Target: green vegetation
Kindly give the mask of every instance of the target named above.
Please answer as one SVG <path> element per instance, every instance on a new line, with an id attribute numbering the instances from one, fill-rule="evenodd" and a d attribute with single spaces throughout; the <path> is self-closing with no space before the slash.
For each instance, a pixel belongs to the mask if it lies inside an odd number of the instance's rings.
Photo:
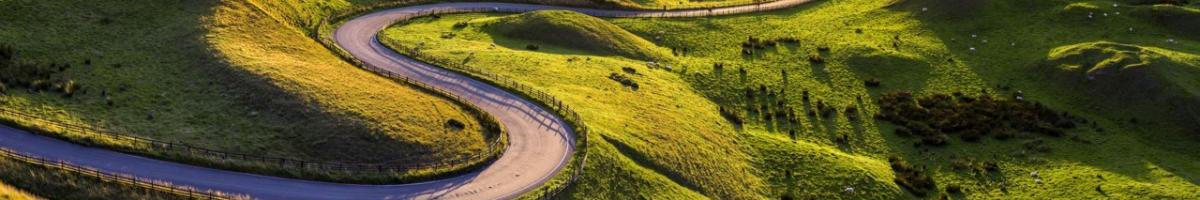
<path id="1" fill-rule="evenodd" d="M 481 153 L 495 131 L 484 133 L 479 116 L 453 101 L 404 84 L 400 84 L 345 63 L 293 26 L 264 16 L 276 14 L 250 7 L 248 2 L 180 1 L 137 1 L 110 3 L 87 1 L 0 1 L 7 11 L 0 14 L 1 63 L 0 72 L 4 90 L 0 103 L 6 109 L 48 120 L 92 125 L 108 131 L 224 151 L 313 161 L 384 164 L 439 161 Z M 216 164 L 220 167 L 297 177 L 343 180 L 409 180 L 426 178 L 480 163 L 481 159 L 462 166 L 378 177 L 351 177 L 340 174 L 305 174 L 267 166 L 245 166 L 241 163 Z M 97 140 L 94 136 L 71 132 L 57 136 L 80 142 L 115 146 L 137 153 L 147 153 L 145 149 L 119 141 Z M 14 124 L 55 132 L 56 128 L 28 118 L 10 118 Z M 270 4 L 285 10 L 291 4 Z M 231 43 L 232 38 L 251 38 Z M 445 126 L 452 121 L 458 122 L 458 126 Z M 170 158 L 190 161 L 194 158 Z"/>
<path id="2" fill-rule="evenodd" d="M 652 61 L 666 59 L 669 55 L 661 48 L 637 36 L 598 18 L 570 11 L 536 11 L 497 19 L 492 22 L 483 22 L 484 29 L 504 37 L 520 39 L 530 42 L 551 44 L 563 47 L 586 50 L 594 52 L 603 52 L 632 58 Z M 521 44 L 499 44 L 511 48 Z"/>
<path id="3" fill-rule="evenodd" d="M 1093 95 L 1097 97 L 1092 101 L 1112 107 L 1123 107 L 1120 105 L 1160 105 L 1153 107 L 1140 107 L 1136 109 L 1151 109 L 1155 113 L 1151 116 L 1134 116 L 1134 118 L 1143 117 L 1156 118 L 1185 126 L 1200 127 L 1195 122 L 1200 119 L 1200 90 L 1200 67 L 1188 63 L 1200 60 L 1200 56 L 1158 48 L 1145 48 L 1135 45 L 1106 42 L 1091 42 L 1064 46 L 1052 49 L 1045 64 L 1056 70 L 1051 77 L 1061 83 L 1063 87 Z"/>
<path id="4" fill-rule="evenodd" d="M 426 162 L 478 153 L 484 147 L 484 140 L 495 133 L 483 133 L 479 120 L 461 106 L 413 87 L 395 83 L 346 64 L 306 35 L 314 35 L 328 16 L 364 8 L 376 8 L 403 3 L 378 0 L 362 1 L 137 1 L 114 3 L 82 1 L 17 1 L 0 2 L 0 6 L 10 8 L 0 16 L 0 40 L 5 41 L 0 69 L 0 102 L 5 108 L 55 121 L 96 125 L 109 131 L 233 152 L 252 152 L 266 156 L 340 162 L 366 162 L 379 163 Z M 618 7 L 659 7 L 669 3 L 671 8 L 722 5 L 747 1 L 722 1 L 690 2 L 619 2 Z M 68 134 L 66 138 L 120 146 L 128 144 L 89 140 L 87 135 Z M 24 126 L 52 128 L 27 119 L 5 119 Z M 595 2 L 566 0 L 541 3 L 593 6 Z M 435 172 L 419 172 L 403 176 L 425 176 Z"/>
<path id="5" fill-rule="evenodd" d="M 119 183 L 102 181 L 89 176 L 80 175 L 73 172 L 62 171 L 57 169 L 52 169 L 15 160 L 5 157 L 0 159 L 0 195 L 0 199 L 23 200 L 29 200 L 45 198 L 53 199 L 180 199 L 184 198 L 165 193 L 123 185 Z M 24 189 L 24 191 L 17 191 L 13 187 Z"/>
<path id="6" fill-rule="evenodd" d="M 540 44 L 540 51 L 528 51 L 520 47 L 507 47 L 493 44 L 518 43 L 519 39 L 496 37 L 477 25 L 458 29 L 454 38 L 442 39 L 442 33 L 452 31 L 454 24 L 463 21 L 483 22 L 497 19 L 488 15 L 472 14 L 444 16 L 437 20 L 426 18 L 411 21 L 400 29 L 388 29 L 384 34 L 392 37 L 383 42 L 389 45 L 405 45 L 410 49 L 423 42 L 420 52 L 457 61 L 469 59 L 468 65 L 476 66 L 540 89 L 572 105 L 582 116 L 593 131 L 586 170 L 606 171 L 603 176 L 584 175 L 584 183 L 588 187 L 576 187 L 572 197 L 614 199 L 647 198 L 651 199 L 696 197 L 702 194 L 721 198 L 736 199 L 752 198 L 763 186 L 757 177 L 753 176 L 748 158 L 734 142 L 734 128 L 715 112 L 718 108 L 688 87 L 679 77 L 661 67 L 653 67 L 642 61 L 632 60 L 609 54 L 599 54 L 551 44 Z M 615 72 L 639 84 L 636 91 L 608 78 Z M 636 74 L 625 73 L 625 67 L 632 69 Z M 691 155 L 685 158 L 677 156 Z"/>
<path id="7" fill-rule="evenodd" d="M 35 200 L 40 198 L 29 194 L 23 191 L 16 189 L 0 180 L 0 199 L 11 200 Z"/>
<path id="8" fill-rule="evenodd" d="M 350 9 L 353 5 L 348 2 L 310 2 L 298 4 L 282 1 L 255 1 L 243 2 L 233 1 L 220 4 L 207 25 L 209 31 L 206 36 L 215 51 L 233 67 L 291 94 L 295 94 L 314 106 L 347 118 L 362 128 L 358 134 L 353 130 L 325 131 L 305 140 L 318 145 L 319 149 L 332 150 L 330 159 L 340 157 L 366 159 L 376 162 L 386 161 L 399 163 L 437 160 L 472 155 L 486 149 L 486 134 L 481 134 L 479 120 L 467 113 L 466 108 L 439 97 L 431 96 L 412 86 L 400 84 L 345 62 L 308 35 L 309 27 L 315 28 L 317 21 L 335 11 Z M 462 122 L 465 129 L 445 126 L 450 120 Z"/>
<path id="9" fill-rule="evenodd" d="M 1079 87 L 1111 88 L 1081 81 L 1086 74 L 1057 66 L 1068 63 L 1070 50 L 1089 46 L 1126 52 L 1130 58 L 1115 58 L 1119 67 L 1148 60 L 1147 70 L 1162 70 L 1171 77 L 1145 77 L 1175 88 L 1164 96 L 1198 99 L 1190 90 L 1200 78 L 1193 72 L 1200 64 L 1200 43 L 1174 25 L 1157 23 L 1137 13 L 1155 7 L 1190 10 L 1194 7 L 1143 6 L 1103 0 L 1049 0 L 981 1 L 923 0 L 852 0 L 848 1 L 820 1 L 798 8 L 757 14 L 691 19 L 608 19 L 611 23 L 664 48 L 687 51 L 654 64 L 602 51 L 500 34 L 478 25 L 515 16 L 492 14 L 467 14 L 415 19 L 390 28 L 383 33 L 385 45 L 406 49 L 418 48 L 420 53 L 486 69 L 546 91 L 579 110 L 586 123 L 597 130 L 583 181 L 567 195 L 574 198 L 614 198 L 693 199 L 700 195 L 714 198 L 849 199 L 898 199 L 912 196 L 903 184 L 929 192 L 924 197 L 979 198 L 1199 198 L 1200 163 L 1196 163 L 1196 128 L 1180 122 L 1180 115 L 1159 113 L 1186 105 L 1144 101 L 1107 104 L 1105 99 L 1123 94 L 1097 95 Z M 1009 101 L 1017 96 L 1053 111 L 1056 117 L 1068 112 L 1078 128 L 1061 128 L 1062 137 L 1046 137 L 1005 129 L 1011 138 L 981 137 L 969 144 L 958 137 L 946 138 L 957 145 L 913 147 L 913 140 L 893 134 L 903 126 L 871 118 L 884 110 L 875 99 L 893 92 L 908 92 L 917 97 L 956 93 L 969 97 L 989 96 Z M 1088 69 L 1118 53 L 1076 63 Z M 902 158 L 912 170 L 893 170 L 891 158 Z M 621 79 L 637 83 L 638 90 L 632 90 Z M 539 46 L 539 51 L 523 50 L 525 45 Z M 1126 50 L 1118 44 L 1137 46 L 1139 50 Z M 1130 94 L 1129 98 L 1159 98 Z M 725 154 L 746 155 L 743 159 Z"/>
<path id="10" fill-rule="evenodd" d="M 989 96 L 966 96 L 961 93 L 955 93 L 954 95 L 938 94 L 922 97 L 914 97 L 911 93 L 903 92 L 881 94 L 879 101 L 880 113 L 876 115 L 878 119 L 884 120 L 904 127 L 895 130 L 895 134 L 905 137 L 912 136 L 920 137 L 920 145 L 947 145 L 948 134 L 955 134 L 965 141 L 978 142 L 985 136 L 991 135 L 998 139 L 1012 138 L 1014 133 L 1034 133 L 1057 137 L 1064 135 L 1065 131 L 1076 127 L 1076 123 L 1086 122 L 1067 113 L 1054 111 L 1038 103 L 1021 100 L 1023 96 L 1018 96 L 1013 99 L 1000 99 Z"/>

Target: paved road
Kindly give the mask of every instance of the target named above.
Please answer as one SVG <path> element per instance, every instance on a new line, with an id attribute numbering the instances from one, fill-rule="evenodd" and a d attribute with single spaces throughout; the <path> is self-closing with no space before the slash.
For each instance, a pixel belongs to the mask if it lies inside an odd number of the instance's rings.
<path id="1" fill-rule="evenodd" d="M 509 131 L 509 145 L 503 155 L 492 164 L 474 172 L 451 178 L 420 183 L 397 185 L 358 185 L 297 180 L 218 170 L 162 161 L 96 148 L 85 147 L 7 127 L 0 125 L 0 146 L 28 155 L 64 161 L 105 171 L 170 182 L 174 184 L 247 195 L 261 199 L 512 199 L 537 187 L 559 173 L 567 163 L 574 149 L 575 136 L 569 125 L 546 109 L 504 90 L 440 68 L 412 60 L 385 47 L 376 40 L 377 33 L 393 23 L 433 11 L 460 12 L 469 11 L 518 12 L 549 9 L 566 9 L 597 16 L 618 17 L 687 17 L 744 13 L 789 7 L 805 3 L 811 0 L 783 0 L 761 5 L 751 5 L 717 9 L 658 11 L 618 11 L 521 4 L 495 3 L 444 3 L 413 6 L 379 11 L 350 20 L 336 30 L 334 34 L 336 42 L 353 55 L 366 63 L 452 93 L 461 97 L 497 118 Z"/>

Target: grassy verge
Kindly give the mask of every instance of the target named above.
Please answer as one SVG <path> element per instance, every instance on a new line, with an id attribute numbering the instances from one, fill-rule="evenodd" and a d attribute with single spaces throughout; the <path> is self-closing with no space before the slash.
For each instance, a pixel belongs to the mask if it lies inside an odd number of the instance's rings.
<path id="1" fill-rule="evenodd" d="M 1169 28 L 1132 13 L 1141 8 L 1107 1 L 992 1 L 978 8 L 945 7 L 949 2 L 911 6 L 891 6 L 893 1 L 858 0 L 839 2 L 819 2 L 799 8 L 751 15 L 694 19 L 613 19 L 608 21 L 660 46 L 676 50 L 676 61 L 653 67 L 639 61 L 574 46 L 507 37 L 483 29 L 504 15 L 472 14 L 412 20 L 385 30 L 385 44 L 400 49 L 418 48 L 424 54 L 493 71 L 543 90 L 578 108 L 584 120 L 598 130 L 583 184 L 568 195 L 578 198 L 623 198 L 688 199 L 704 196 L 719 198 L 733 197 L 891 199 L 911 196 L 892 180 L 896 177 L 887 160 L 895 156 L 919 167 L 938 184 L 928 199 L 943 194 L 956 198 L 1194 198 L 1200 168 L 1194 161 L 1194 138 L 1187 127 L 1153 111 L 1170 105 L 1134 103 L 1111 107 L 1092 99 L 1106 95 L 1064 92 L 1062 82 L 1046 80 L 1046 61 L 1054 48 L 1098 41 L 1139 45 L 1164 56 L 1155 67 L 1188 72 L 1196 68 L 1197 43 Z M 1012 98 L 1019 91 L 1023 98 L 1088 119 L 1095 124 L 1069 130 L 1062 138 L 1025 135 L 1006 140 L 986 138 L 977 144 L 952 137 L 946 147 L 913 147 L 914 140 L 892 134 L 896 126 L 869 118 L 879 110 L 874 101 L 880 93 L 911 90 L 919 95 L 955 93 Z M 716 165 L 737 165 L 738 161 L 687 160 L 707 159 L 713 143 L 735 147 L 733 152 L 719 152 L 712 155 L 747 154 L 749 178 L 709 172 L 707 177 L 690 177 L 690 171 Z M 735 195 L 712 191 L 693 183 L 731 181 L 754 184 L 760 178 L 764 189 L 722 189 Z M 962 166 L 980 166 L 993 162 L 1001 173 L 976 173 Z M 722 124 L 722 135 L 683 129 L 709 126 L 700 124 Z M 806 115 L 820 104 L 838 110 L 828 117 Z M 748 44 L 751 37 L 782 42 L 761 49 Z M 730 115 L 746 122 L 739 127 L 720 117 L 718 110 L 730 110 Z M 609 77 L 617 73 L 639 84 L 637 91 Z M 1070 5 L 1085 4 L 1102 10 L 1071 12 Z M 1171 76 L 1168 83 L 1185 83 L 1197 77 Z M 796 117 L 777 118 L 774 113 L 794 111 Z M 868 87 L 866 82 L 879 79 L 880 87 Z M 1030 17 L 1009 17 L 1015 13 L 1027 13 Z M 746 45 L 754 50 L 749 54 L 742 53 Z M 854 107 L 853 116 L 842 111 Z M 953 187 L 961 192 L 942 192 Z M 938 14 L 950 10 L 963 12 Z"/>
<path id="2" fill-rule="evenodd" d="M 30 164 L 5 157 L 0 159 L 0 177 L 0 182 L 11 186 L 6 189 L 21 188 L 25 192 L 5 193 L 4 189 L 0 189 L 0 199 L 39 199 L 43 198 L 54 199 L 185 199 L 180 197 L 165 193 L 123 185 L 119 183 L 101 181 L 92 177 L 79 175 L 72 172 L 63 171 Z"/>

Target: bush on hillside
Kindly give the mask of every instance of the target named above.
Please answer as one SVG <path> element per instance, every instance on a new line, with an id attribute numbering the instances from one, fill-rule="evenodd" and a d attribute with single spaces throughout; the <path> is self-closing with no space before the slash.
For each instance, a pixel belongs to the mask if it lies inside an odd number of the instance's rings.
<path id="1" fill-rule="evenodd" d="M 864 80 L 864 85 L 871 88 L 876 88 L 880 86 L 881 85 L 881 81 L 878 79 L 876 78 L 872 78 L 865 81 Z"/>
<path id="2" fill-rule="evenodd" d="M 825 60 L 819 55 L 812 55 L 808 57 L 808 61 L 813 64 L 824 64 L 825 62 Z"/>
<path id="3" fill-rule="evenodd" d="M 527 44 L 529 45 L 526 45 L 525 49 L 533 51 L 536 51 L 540 49 L 540 47 L 536 45 L 531 44 Z"/>
<path id="4" fill-rule="evenodd" d="M 74 81 L 63 77 L 62 72 L 70 68 L 70 64 L 45 64 L 30 62 L 19 58 L 18 51 L 10 45 L 0 45 L 0 82 L 3 82 L 5 93 L 9 87 L 29 89 L 32 92 L 55 92 L 62 93 L 64 97 L 70 97 L 74 95 L 75 91 L 79 89 L 79 85 Z"/>
<path id="5" fill-rule="evenodd" d="M 721 106 L 720 108 L 719 106 L 719 111 L 720 115 L 733 124 L 739 126 L 744 125 L 745 121 L 741 116 L 734 111 Z"/>
<path id="6" fill-rule="evenodd" d="M 1039 103 L 1018 100 L 998 99 L 987 95 L 974 97 L 957 93 L 953 95 L 937 94 L 921 97 L 916 97 L 907 92 L 893 92 L 882 94 L 879 101 L 880 109 L 877 118 L 902 126 L 913 135 L 920 137 L 921 144 L 932 145 L 944 145 L 950 133 L 957 135 L 968 141 L 976 141 L 985 135 L 1003 132 L 1020 131 L 1038 133 L 1051 136 L 1060 136 L 1064 134 L 1063 129 L 1073 128 L 1079 119 L 1067 113 L 1054 111 Z"/>
<path id="7" fill-rule="evenodd" d="M 741 44 L 742 49 L 742 53 L 746 55 L 750 55 L 759 50 L 763 50 L 768 48 L 772 48 L 776 46 L 780 43 L 794 45 L 799 43 L 799 39 L 791 37 L 786 37 L 770 39 L 763 39 L 750 36 L 747 40 Z"/>
<path id="8" fill-rule="evenodd" d="M 634 75 L 638 74 L 636 69 L 635 69 L 631 67 L 622 67 L 622 71 L 628 74 L 634 74 Z"/>
<path id="9" fill-rule="evenodd" d="M 890 165 L 896 176 L 894 182 L 906 190 L 919 197 L 923 197 L 936 188 L 936 184 L 933 179 L 928 176 L 921 170 L 916 168 L 905 161 L 900 159 L 897 157 L 890 157 L 889 160 Z"/>
<path id="10" fill-rule="evenodd" d="M 628 87 L 636 91 L 640 88 L 639 87 L 638 83 L 632 79 L 624 75 L 615 72 L 610 74 L 608 78 L 617 82 L 626 87 Z"/>
<path id="11" fill-rule="evenodd" d="M 448 119 L 445 125 L 446 128 L 455 131 L 460 131 L 465 129 L 466 128 L 466 124 L 456 119 Z"/>
<path id="12" fill-rule="evenodd" d="M 960 194 L 964 191 L 963 190 L 960 185 L 954 184 L 949 184 L 951 185 L 947 185 L 945 188 L 946 193 L 953 194 Z"/>

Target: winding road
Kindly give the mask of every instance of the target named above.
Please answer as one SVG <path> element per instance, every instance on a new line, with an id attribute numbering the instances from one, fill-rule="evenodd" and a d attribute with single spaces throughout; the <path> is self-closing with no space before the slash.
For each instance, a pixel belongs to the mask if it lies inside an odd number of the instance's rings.
<path id="1" fill-rule="evenodd" d="M 352 55 L 365 63 L 454 94 L 477 106 L 499 120 L 509 133 L 509 145 L 502 156 L 491 164 L 473 172 L 447 179 L 400 185 L 362 185 L 320 182 L 273 177 L 212 169 L 158 160 L 97 148 L 87 147 L 0 125 L 0 146 L 27 155 L 66 162 L 103 171 L 132 175 L 140 178 L 158 180 L 178 185 L 237 194 L 244 194 L 259 199 L 513 199 L 536 188 L 555 176 L 565 167 L 574 151 L 575 136 L 568 124 L 548 110 L 528 100 L 507 91 L 450 71 L 409 58 L 383 46 L 376 38 L 378 33 L 393 23 L 434 12 L 448 13 L 461 12 L 519 12 L 553 9 L 570 10 L 600 17 L 690 17 L 747 13 L 785 8 L 807 3 L 812 0 L 782 0 L 761 4 L 709 9 L 654 11 L 604 10 L 540 5 L 501 3 L 443 3 L 412 6 L 378 11 L 347 21 L 334 32 L 334 40 Z"/>

